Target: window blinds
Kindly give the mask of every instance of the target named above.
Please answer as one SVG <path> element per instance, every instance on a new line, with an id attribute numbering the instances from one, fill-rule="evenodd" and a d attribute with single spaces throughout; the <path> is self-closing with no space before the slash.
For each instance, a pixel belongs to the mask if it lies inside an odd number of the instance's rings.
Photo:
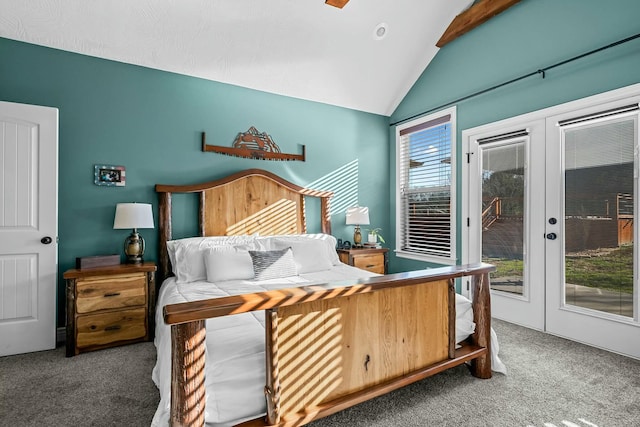
<path id="1" fill-rule="evenodd" d="M 637 131 L 634 119 L 629 117 L 620 120 L 604 123 L 597 123 L 591 126 L 587 125 L 572 129 L 567 129 L 565 133 L 565 170 L 571 170 L 612 165 L 632 164 L 634 160 L 634 135 Z"/>
<path id="2" fill-rule="evenodd" d="M 565 120 L 559 121 L 558 124 L 560 126 L 567 126 L 579 123 L 589 122 L 592 121 L 613 116 L 621 117 L 621 115 L 637 111 L 640 107 L 637 103 L 622 107 L 603 111 L 596 113 L 577 117 Z"/>
<path id="3" fill-rule="evenodd" d="M 399 230 L 400 250 L 405 252 L 451 258 L 451 226 L 451 115 L 447 114 L 434 119 L 400 131 L 399 169 L 400 175 L 400 205 Z"/>

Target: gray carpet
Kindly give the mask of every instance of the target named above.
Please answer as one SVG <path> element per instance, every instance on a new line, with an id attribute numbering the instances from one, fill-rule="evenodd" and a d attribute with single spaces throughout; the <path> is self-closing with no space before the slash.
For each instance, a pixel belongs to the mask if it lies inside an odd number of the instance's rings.
<path id="1" fill-rule="evenodd" d="M 640 361 L 627 358 L 499 321 L 493 321 L 501 344 L 500 355 L 510 371 L 507 376 L 496 374 L 491 380 L 479 380 L 470 376 L 466 367 L 461 366 L 313 423 L 312 427 L 357 426 L 460 426 L 613 427 L 640 426 Z M 148 426 L 158 403 L 158 393 L 150 377 L 155 358 L 153 343 L 142 343 L 84 354 L 71 358 L 64 358 L 64 349 L 0 358 L 0 426 Z"/>
<path id="2" fill-rule="evenodd" d="M 64 346 L 53 350 L 0 358 L 0 426 L 48 426 L 149 426 L 159 400 L 158 391 L 151 379 L 151 373 L 155 360 L 155 348 L 153 343 L 141 343 L 82 354 L 71 358 L 66 358 Z"/>

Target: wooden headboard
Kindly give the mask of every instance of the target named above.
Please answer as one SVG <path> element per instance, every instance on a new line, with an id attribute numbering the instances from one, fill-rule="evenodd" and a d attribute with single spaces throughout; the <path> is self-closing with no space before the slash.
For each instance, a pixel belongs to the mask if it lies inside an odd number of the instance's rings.
<path id="1" fill-rule="evenodd" d="M 258 233 L 262 235 L 293 234 L 306 233 L 305 196 L 320 198 L 321 232 L 331 234 L 331 228 L 329 210 L 329 200 L 333 193 L 328 191 L 319 191 L 301 187 L 265 170 L 248 169 L 217 180 L 199 184 L 187 185 L 168 185 L 156 184 L 155 189 L 159 196 L 159 283 L 172 274 L 166 244 L 172 237 L 171 213 L 172 209 L 172 193 L 199 193 L 199 236 L 243 235 Z"/>

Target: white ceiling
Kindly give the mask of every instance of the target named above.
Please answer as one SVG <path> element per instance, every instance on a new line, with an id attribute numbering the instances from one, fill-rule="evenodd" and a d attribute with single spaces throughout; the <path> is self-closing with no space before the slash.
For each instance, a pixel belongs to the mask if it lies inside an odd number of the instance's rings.
<path id="1" fill-rule="evenodd" d="M 7 38 L 93 56 L 202 78 L 383 115 L 391 114 L 437 52 L 435 44 L 454 17 L 471 5 L 472 0 L 352 0 L 342 9 L 326 5 L 322 0 L 8 0 L 0 0 L 0 37 Z M 387 24 L 387 36 L 377 41 L 373 33 L 380 22 Z"/>

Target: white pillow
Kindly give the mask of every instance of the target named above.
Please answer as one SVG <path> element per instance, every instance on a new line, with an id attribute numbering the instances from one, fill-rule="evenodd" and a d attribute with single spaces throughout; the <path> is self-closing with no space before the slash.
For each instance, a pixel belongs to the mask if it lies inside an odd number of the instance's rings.
<path id="1" fill-rule="evenodd" d="M 273 243 L 276 242 L 283 242 L 281 241 L 292 242 L 319 241 L 323 243 L 325 248 L 324 252 L 319 252 L 318 256 L 326 256 L 329 261 L 332 265 L 340 265 L 341 263 L 338 255 L 336 251 L 337 240 L 334 236 L 322 233 L 316 234 L 281 235 L 262 237 L 256 238 L 256 243 L 264 250 L 276 249 L 276 246 L 281 247 L 279 243 Z"/>
<path id="2" fill-rule="evenodd" d="M 298 241 L 294 240 L 280 239 L 275 239 L 271 242 L 275 249 L 283 249 L 287 247 L 292 247 L 293 255 L 297 267 L 298 273 L 307 273 L 330 270 L 333 265 L 328 256 L 326 249 L 326 245 L 324 241 L 315 239 L 307 239 Z"/>
<path id="3" fill-rule="evenodd" d="M 211 236 L 209 237 L 198 237 L 173 240 L 167 242 L 167 246 L 168 252 L 172 266 L 172 270 L 178 283 L 184 283 L 206 279 L 206 272 L 204 260 L 204 252 L 211 247 L 244 245 L 255 244 L 255 236 Z"/>
<path id="4" fill-rule="evenodd" d="M 258 251 L 249 251 L 252 260 L 253 268 L 256 280 L 264 280 L 297 276 L 297 270 L 291 247 L 280 250 Z"/>
<path id="5" fill-rule="evenodd" d="M 253 264 L 246 245 L 232 247 L 214 247 L 207 250 L 204 255 L 204 260 L 206 272 L 206 280 L 212 283 L 231 280 L 245 280 L 254 278 Z"/>

